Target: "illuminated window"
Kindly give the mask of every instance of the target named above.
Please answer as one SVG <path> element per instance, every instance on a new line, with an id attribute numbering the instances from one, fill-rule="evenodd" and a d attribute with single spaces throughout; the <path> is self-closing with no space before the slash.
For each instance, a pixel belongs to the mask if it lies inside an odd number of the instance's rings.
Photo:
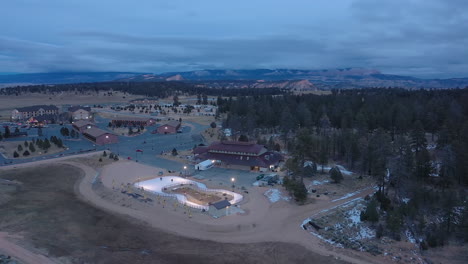
<path id="1" fill-rule="evenodd" d="M 107 140 L 109 137 L 108 135 L 105 136 Z"/>

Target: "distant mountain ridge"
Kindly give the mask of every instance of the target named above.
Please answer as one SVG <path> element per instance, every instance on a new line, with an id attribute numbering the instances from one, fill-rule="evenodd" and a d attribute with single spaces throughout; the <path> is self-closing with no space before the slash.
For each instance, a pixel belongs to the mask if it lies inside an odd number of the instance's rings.
<path id="1" fill-rule="evenodd" d="M 430 88 L 444 89 L 449 88 L 461 88 L 468 87 L 468 78 L 430 79 L 424 79 L 408 76 L 386 74 L 374 69 L 352 68 L 344 68 L 340 69 L 318 70 L 280 69 L 226 70 L 203 70 L 179 72 L 169 72 L 157 74 L 129 72 L 66 72 L 0 75 L 0 87 L 33 84 L 58 84 L 115 81 L 133 82 L 178 81 L 193 83 L 198 86 L 216 88 L 279 88 L 291 90 L 343 89 L 373 87 L 398 87 L 411 89 Z"/>
<path id="2" fill-rule="evenodd" d="M 222 83 L 226 88 L 253 87 L 263 88 L 267 86 L 271 87 L 287 86 L 291 88 L 295 84 L 297 80 L 302 80 L 310 83 L 309 87 L 312 89 L 356 88 L 369 87 L 397 87 L 413 89 L 428 88 L 463 88 L 468 86 L 468 78 L 432 79 L 424 79 L 408 76 L 384 74 L 377 70 L 373 69 L 351 68 L 342 68 L 344 69 L 315 70 L 277 69 L 273 70 L 267 69 L 243 70 L 204 70 L 181 72 L 170 72 L 158 74 L 148 74 L 126 78 L 125 81 L 174 81 L 172 80 L 192 82 L 191 81 L 204 83 L 209 87 L 217 87 Z M 300 89 L 304 89 L 304 83 L 300 83 Z"/>

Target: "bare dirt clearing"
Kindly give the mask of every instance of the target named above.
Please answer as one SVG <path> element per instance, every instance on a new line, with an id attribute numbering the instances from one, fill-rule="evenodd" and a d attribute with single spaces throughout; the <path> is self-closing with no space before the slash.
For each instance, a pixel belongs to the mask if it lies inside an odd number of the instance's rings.
<path id="1" fill-rule="evenodd" d="M 297 245 L 285 243 L 255 243 L 243 244 L 221 243 L 185 238 L 160 231 L 132 218 L 113 214 L 97 209 L 77 198 L 74 189 L 75 183 L 84 173 L 71 165 L 41 165 L 34 167 L 2 171 L 2 178 L 22 182 L 14 191 L 8 193 L 10 197 L 2 206 L 2 214 L 0 214 L 0 229 L 13 234 L 21 233 L 24 237 L 20 242 L 23 247 L 28 248 L 61 262 L 82 263 L 237 263 L 241 262 L 246 263 L 344 263 L 332 258 L 315 254 Z"/>

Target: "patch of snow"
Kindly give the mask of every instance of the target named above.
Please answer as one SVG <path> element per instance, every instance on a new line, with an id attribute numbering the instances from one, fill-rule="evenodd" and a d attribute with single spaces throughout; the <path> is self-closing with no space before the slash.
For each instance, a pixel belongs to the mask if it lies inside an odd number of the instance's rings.
<path id="1" fill-rule="evenodd" d="M 426 148 L 427 150 L 431 150 L 436 148 L 437 146 L 437 144 L 428 144 Z"/>
<path id="2" fill-rule="evenodd" d="M 351 226 L 354 224 L 358 224 L 361 223 L 360 217 L 361 213 L 361 209 L 360 211 L 357 207 L 354 207 L 354 208 L 347 212 L 348 219 L 349 219 L 351 223 L 348 225 Z"/>
<path id="3" fill-rule="evenodd" d="M 313 180 L 312 182 L 312 186 L 322 185 L 328 183 L 330 183 L 330 180 L 322 180 L 324 181 Z"/>
<path id="4" fill-rule="evenodd" d="M 306 225 L 306 223 L 307 225 L 310 220 L 311 222 L 311 218 L 308 218 L 306 219 L 302 222 L 301 227 L 302 229 L 302 226 Z"/>
<path id="5" fill-rule="evenodd" d="M 256 186 L 258 187 L 259 185 L 259 181 L 256 181 L 251 185 Z"/>
<path id="6" fill-rule="evenodd" d="M 365 188 L 354 192 L 346 194 L 343 196 L 339 198 L 338 198 L 331 201 L 334 202 L 346 199 L 355 195 L 356 195 L 365 190 L 369 188 Z"/>
<path id="7" fill-rule="evenodd" d="M 409 242 L 413 244 L 416 244 L 416 240 L 408 229 L 405 232 L 405 234 Z"/>
<path id="8" fill-rule="evenodd" d="M 276 189 L 268 189 L 264 194 L 270 201 L 272 203 L 279 202 L 277 201 L 283 200 L 288 201 L 290 198 L 286 196 L 282 196 L 280 190 Z"/>
<path id="9" fill-rule="evenodd" d="M 354 173 L 350 171 L 345 168 L 344 166 L 336 164 L 335 166 L 339 168 L 342 174 L 347 175 L 348 175 L 348 176 L 353 174 Z M 328 172 L 332 167 L 328 166 L 323 166 L 323 170 L 324 172 Z M 322 171 L 322 165 L 317 165 L 317 169 L 318 171 Z"/>
<path id="10" fill-rule="evenodd" d="M 356 237 L 358 239 L 363 239 L 374 238 L 376 234 L 375 235 L 375 231 L 366 226 L 363 226 L 361 225 L 358 233 Z"/>
<path id="11" fill-rule="evenodd" d="M 402 201 L 403 203 L 408 204 L 408 203 L 410 200 L 410 198 L 403 198 Z"/>
<path id="12" fill-rule="evenodd" d="M 344 208 L 348 207 L 353 204 L 353 203 L 364 199 L 360 197 L 358 197 L 342 204 L 337 205 L 327 209 L 322 210 L 319 212 L 313 215 L 313 216 L 330 211 L 340 207 Z"/>
<path id="13" fill-rule="evenodd" d="M 340 170 L 342 174 L 348 175 L 352 175 L 354 173 L 348 170 L 344 167 L 341 165 L 336 165 Z"/>

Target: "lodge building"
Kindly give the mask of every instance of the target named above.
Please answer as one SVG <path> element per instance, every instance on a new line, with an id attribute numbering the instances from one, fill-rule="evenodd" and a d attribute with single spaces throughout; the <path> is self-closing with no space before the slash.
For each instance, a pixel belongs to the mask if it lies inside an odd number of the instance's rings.
<path id="1" fill-rule="evenodd" d="M 209 146 L 203 146 L 195 148 L 193 152 L 196 160 L 213 160 L 218 161 L 225 165 L 233 165 L 257 171 L 273 170 L 283 159 L 282 155 L 278 152 L 268 151 L 265 146 L 251 142 L 225 141 L 218 141 L 213 143 Z"/>
<path id="2" fill-rule="evenodd" d="M 34 106 L 23 107 L 21 108 L 17 108 L 12 111 L 11 118 L 13 120 L 24 120 L 28 119 L 32 117 L 45 116 L 43 115 L 52 116 L 57 116 L 59 113 L 59 108 L 54 105 L 36 105 Z"/>
<path id="3" fill-rule="evenodd" d="M 97 145 L 101 145 L 117 143 L 118 141 L 118 136 L 114 134 L 101 129 L 95 127 L 91 127 L 83 131 L 83 136 L 91 141 L 95 142 Z"/>
<path id="4" fill-rule="evenodd" d="M 181 124 L 179 121 L 173 120 L 172 120 L 158 127 L 156 131 L 157 131 L 158 134 L 172 134 L 177 133 L 181 126 Z"/>
<path id="5" fill-rule="evenodd" d="M 77 106 L 73 106 L 68 108 L 68 111 L 72 118 L 72 120 L 89 120 L 92 118 L 91 113 L 91 107 Z"/>
<path id="6" fill-rule="evenodd" d="M 92 127 L 96 127 L 96 125 L 88 121 L 83 120 L 79 120 L 72 123 L 72 127 L 79 132 L 82 133 L 86 130 L 92 128 Z"/>

